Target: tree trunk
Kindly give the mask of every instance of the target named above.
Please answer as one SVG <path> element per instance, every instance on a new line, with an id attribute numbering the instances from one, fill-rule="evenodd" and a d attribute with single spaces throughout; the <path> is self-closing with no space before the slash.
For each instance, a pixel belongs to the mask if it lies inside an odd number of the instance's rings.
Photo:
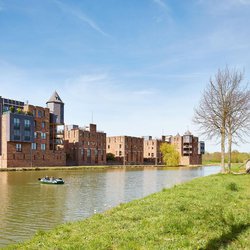
<path id="1" fill-rule="evenodd" d="M 225 130 L 226 129 L 222 128 L 221 135 L 221 162 L 222 172 L 226 173 L 224 172 L 226 172 L 225 167 Z"/>
<path id="2" fill-rule="evenodd" d="M 228 171 L 231 172 L 231 160 L 232 146 L 232 134 L 230 129 L 229 128 L 228 137 Z"/>

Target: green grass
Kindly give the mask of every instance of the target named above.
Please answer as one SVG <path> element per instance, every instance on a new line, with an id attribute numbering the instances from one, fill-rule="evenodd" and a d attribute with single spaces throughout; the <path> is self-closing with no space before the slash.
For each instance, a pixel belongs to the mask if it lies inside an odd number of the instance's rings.
<path id="1" fill-rule="evenodd" d="M 62 225 L 49 232 L 38 232 L 34 238 L 24 243 L 17 245 L 8 247 L 8 249 L 82 249 L 201 249 L 249 249 L 250 243 L 250 175 L 225 175 L 221 174 L 217 175 L 195 179 L 193 181 L 167 189 L 149 196 L 142 199 L 123 204 L 102 214 L 95 215 L 88 219 L 81 221 Z"/>
<path id="2" fill-rule="evenodd" d="M 231 171 L 236 172 L 245 172 L 245 163 L 232 163 L 231 166 Z M 220 166 L 220 162 L 202 161 L 204 162 L 202 162 L 206 167 L 206 165 L 209 166 Z M 226 162 L 226 166 L 227 168 L 227 164 Z"/>

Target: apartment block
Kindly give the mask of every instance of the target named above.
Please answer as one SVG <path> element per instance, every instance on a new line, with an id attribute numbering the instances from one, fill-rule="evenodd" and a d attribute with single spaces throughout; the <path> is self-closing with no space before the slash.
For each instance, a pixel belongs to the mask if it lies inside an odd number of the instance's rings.
<path id="1" fill-rule="evenodd" d="M 87 127 L 82 128 L 77 125 L 69 125 L 65 126 L 64 137 L 64 144 L 67 160 L 67 165 L 99 165 L 106 164 L 106 133 L 97 130 L 96 124 L 91 124 Z"/>
<path id="2" fill-rule="evenodd" d="M 162 164 L 162 154 L 160 150 L 160 147 L 162 143 L 166 143 L 160 139 L 153 139 L 152 136 L 145 136 L 144 138 L 143 136 L 144 142 L 144 163 L 147 164 L 156 164 L 154 165 Z"/>
<path id="3" fill-rule="evenodd" d="M 175 145 L 175 146 L 177 150 L 180 154 L 180 165 L 198 165 L 202 164 L 202 156 L 205 152 L 205 144 L 203 141 L 199 141 L 199 138 L 192 135 L 193 134 L 189 131 L 188 131 L 182 136 L 178 134 L 176 136 L 172 136 L 170 142 L 171 144 Z"/>
<path id="4" fill-rule="evenodd" d="M 3 113 L 9 111 L 11 109 L 17 111 L 19 109 L 23 109 L 24 103 L 24 102 L 16 100 L 5 98 L 4 99 L 1 95 L 0 98 L 0 128 L 2 127 L 2 118 L 1 118 Z M 1 141 L 2 139 L 2 135 L 1 128 L 0 130 L 0 143 Z M 1 150 L 2 146 L 1 143 L 0 144 L 0 154 L 1 156 L 2 148 Z"/>
<path id="5" fill-rule="evenodd" d="M 0 128 L 1 134 L 1 138 L 0 142 L 2 151 L 0 158 L 0 163 L 2 168 L 13 167 L 23 167 L 46 166 L 64 166 L 66 163 L 66 158 L 63 148 L 62 150 L 56 149 L 52 150 L 50 149 L 51 139 L 50 130 L 51 132 L 51 125 L 53 125 L 53 121 L 51 121 L 51 115 L 53 115 L 49 108 L 45 108 L 31 105 L 22 105 L 23 103 L 18 107 L 22 106 L 21 109 L 14 108 L 5 109 L 1 116 L 1 124 Z"/>
<path id="6" fill-rule="evenodd" d="M 107 153 L 111 153 L 114 154 L 116 161 L 120 164 L 128 165 L 131 164 L 143 164 L 143 149 L 144 145 L 143 140 L 145 139 L 141 138 L 128 136 L 115 136 L 113 137 L 107 137 L 107 145 L 106 150 L 107 148 Z"/>

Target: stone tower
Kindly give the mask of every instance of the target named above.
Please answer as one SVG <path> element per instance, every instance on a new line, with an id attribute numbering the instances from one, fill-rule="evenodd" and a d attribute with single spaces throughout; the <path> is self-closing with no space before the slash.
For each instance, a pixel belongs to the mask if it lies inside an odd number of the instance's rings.
<path id="1" fill-rule="evenodd" d="M 53 123 L 54 123 L 58 125 L 63 125 L 64 123 L 64 104 L 57 92 L 55 91 L 48 101 L 46 102 L 47 106 L 50 110 L 51 116 L 52 114 L 52 119 Z"/>
<path id="2" fill-rule="evenodd" d="M 59 150 L 63 149 L 63 142 L 64 112 L 64 104 L 57 92 L 55 91 L 46 104 L 50 111 L 50 149 L 54 151 L 55 150 Z"/>

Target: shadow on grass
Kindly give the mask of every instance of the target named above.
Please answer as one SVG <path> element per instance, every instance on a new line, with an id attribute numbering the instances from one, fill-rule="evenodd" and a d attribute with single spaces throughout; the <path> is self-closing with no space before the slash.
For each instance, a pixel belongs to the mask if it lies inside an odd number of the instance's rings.
<path id="1" fill-rule="evenodd" d="M 245 231 L 250 227 L 250 223 L 246 224 L 242 224 L 232 225 L 231 228 L 230 232 L 223 234 L 220 237 L 216 238 L 210 240 L 204 248 L 201 248 L 201 250 L 211 250 L 218 249 L 221 247 L 225 247 L 235 240 L 236 240 L 239 235 Z"/>

